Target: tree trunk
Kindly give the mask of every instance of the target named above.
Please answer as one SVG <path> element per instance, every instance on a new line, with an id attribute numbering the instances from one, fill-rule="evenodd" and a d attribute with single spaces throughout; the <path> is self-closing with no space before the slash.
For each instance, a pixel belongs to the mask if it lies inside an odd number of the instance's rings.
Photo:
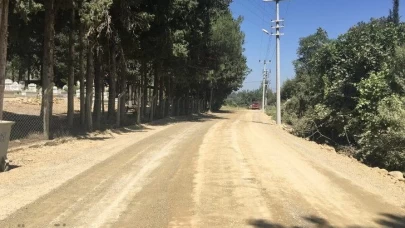
<path id="1" fill-rule="evenodd" d="M 122 46 L 120 46 L 121 61 L 121 65 L 122 67 L 120 81 L 121 93 L 122 93 L 126 92 L 127 80 L 127 72 L 126 60 L 124 52 Z M 124 96 L 123 98 L 122 96 L 122 101 L 120 103 L 120 108 L 119 106 L 120 111 L 121 121 L 123 121 L 125 122 L 126 113 L 125 108 L 125 104 L 126 96 Z"/>
<path id="2" fill-rule="evenodd" d="M 158 93 L 159 77 L 159 73 L 158 64 L 160 63 L 155 63 L 154 76 L 154 81 L 153 98 L 153 110 L 154 112 L 152 116 L 152 120 L 154 120 L 156 117 L 158 112 L 157 107 L 157 97 Z"/>
<path id="3" fill-rule="evenodd" d="M 90 41 L 87 48 L 87 65 L 86 86 L 86 120 L 85 118 L 86 127 L 87 131 L 91 132 L 93 131 L 92 112 L 92 104 L 93 92 L 94 72 L 94 64 L 93 45 L 92 41 Z"/>
<path id="4" fill-rule="evenodd" d="M 143 68 L 142 74 L 143 80 L 143 95 L 142 107 L 143 117 L 146 117 L 146 110 L 148 99 L 148 87 L 147 70 L 147 62 L 145 61 L 144 60 L 142 64 Z"/>
<path id="5" fill-rule="evenodd" d="M 94 125 L 95 129 L 100 129 L 101 123 L 101 105 L 102 85 L 102 69 L 101 64 L 102 64 L 100 51 L 94 50 L 95 56 L 95 61 L 94 68 L 95 72 L 94 85 L 95 90 L 94 107 L 94 119 L 95 117 Z"/>
<path id="6" fill-rule="evenodd" d="M 117 74 L 116 55 L 117 49 L 116 51 L 116 46 L 114 43 L 113 46 L 111 56 L 111 65 L 109 81 L 109 92 L 108 111 L 108 117 L 110 118 L 114 116 L 115 112 L 115 104 L 116 92 Z"/>
<path id="7" fill-rule="evenodd" d="M 69 36 L 69 67 L 68 88 L 68 115 L 67 113 L 69 127 L 71 128 L 73 127 L 74 119 L 74 91 L 75 93 L 74 84 L 74 63 L 75 51 L 74 47 L 75 39 L 74 41 L 75 23 L 75 10 L 76 9 L 72 8 L 71 17 L 71 26 Z"/>
<path id="8" fill-rule="evenodd" d="M 0 9 L 0 14 L 1 12 L 0 19 L 0 120 L 4 119 L 3 118 L 3 110 L 4 99 L 5 81 L 6 75 L 7 53 L 7 46 L 8 24 L 8 16 L 9 4 L 9 0 L 1 0 L 0 3 L 1 8 Z"/>
<path id="9" fill-rule="evenodd" d="M 213 96 L 213 86 L 211 81 L 210 99 L 209 106 L 209 111 L 212 112 L 212 108 Z"/>
<path id="10" fill-rule="evenodd" d="M 44 34 L 43 57 L 43 69 L 42 86 L 44 93 L 42 97 L 43 117 L 43 121 L 44 139 L 50 139 L 50 121 L 52 116 L 53 94 L 52 90 L 53 84 L 54 73 L 53 69 L 54 65 L 54 40 L 55 32 L 54 28 L 56 11 L 55 4 L 55 0 L 45 0 L 44 4 L 45 12 L 45 25 Z"/>
<path id="11" fill-rule="evenodd" d="M 19 68 L 18 77 L 18 81 L 20 81 L 18 82 L 23 81 L 24 69 L 21 65 Z M 41 75 L 41 79 L 42 81 L 42 77 Z M 41 74 L 42 76 L 42 71 Z"/>
<path id="12" fill-rule="evenodd" d="M 165 105 L 163 100 L 165 99 L 163 99 L 164 91 L 164 77 L 162 77 L 162 74 L 159 74 L 159 114 L 159 118 L 163 118 L 164 116 L 164 105 Z"/>
<path id="13" fill-rule="evenodd" d="M 104 73 L 103 69 L 103 65 L 101 65 L 101 117 L 104 117 L 105 113 L 104 104 L 105 104 L 104 96 L 105 92 L 104 79 L 103 75 Z"/>
<path id="14" fill-rule="evenodd" d="M 32 69 L 31 60 L 28 60 L 27 63 L 28 63 L 27 66 L 28 64 L 27 71 L 27 82 L 25 86 L 27 87 L 29 83 L 30 84 L 31 82 L 30 78 L 31 80 Z"/>
<path id="15" fill-rule="evenodd" d="M 150 116 L 149 120 L 151 123 L 154 119 L 155 111 L 155 96 L 151 95 L 152 96 L 150 100 L 151 100 L 150 103 Z"/>
<path id="16" fill-rule="evenodd" d="M 168 75 L 166 79 L 166 90 L 165 94 L 166 100 L 165 104 L 164 117 L 165 117 L 169 116 L 169 112 L 171 100 L 172 96 L 171 98 L 171 75 Z"/>
<path id="17" fill-rule="evenodd" d="M 16 79 L 15 72 L 15 68 L 14 67 L 11 69 L 12 73 L 12 80 L 15 81 Z"/>
<path id="18" fill-rule="evenodd" d="M 80 90 L 80 125 L 85 126 L 86 115 L 84 114 L 86 113 L 85 108 L 86 110 L 85 103 L 86 98 L 85 95 L 85 61 L 85 55 L 84 26 L 83 24 L 80 24 L 79 33 L 79 43 L 80 47 L 79 60 L 79 70 Z"/>
<path id="19" fill-rule="evenodd" d="M 137 124 L 141 124 L 141 100 L 142 100 L 141 96 L 142 96 L 141 90 L 142 86 L 141 88 L 141 82 L 136 90 L 137 104 Z"/>

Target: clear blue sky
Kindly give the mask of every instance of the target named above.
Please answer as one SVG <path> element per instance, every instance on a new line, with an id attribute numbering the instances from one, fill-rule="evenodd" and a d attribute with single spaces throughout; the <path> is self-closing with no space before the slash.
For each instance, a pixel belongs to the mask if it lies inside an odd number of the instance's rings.
<path id="1" fill-rule="evenodd" d="M 376 18 L 388 15 L 389 10 L 392 6 L 392 0 L 285 0 L 280 3 L 280 17 L 285 19 L 285 27 L 283 30 L 284 36 L 281 37 L 281 81 L 294 77 L 294 69 L 292 63 L 296 58 L 296 51 L 298 46 L 299 38 L 307 36 L 314 33 L 319 26 L 327 31 L 330 38 L 335 38 L 339 35 L 346 32 L 349 28 L 361 21 L 369 21 L 372 17 Z M 275 19 L 275 2 L 264 2 L 261 0 L 234 0 L 231 7 L 234 17 L 243 16 L 244 20 L 242 25 L 242 29 L 245 34 L 245 54 L 248 60 L 248 66 L 253 72 L 246 78 L 243 89 L 254 89 L 259 88 L 262 77 L 263 64 L 258 62 L 266 58 L 271 59 L 272 63 L 268 66 L 272 72 L 270 77 L 271 81 L 271 88 L 275 89 L 275 37 L 271 37 L 262 32 L 262 27 L 270 32 L 271 20 Z M 405 14 L 405 1 L 401 1 L 400 12 L 401 17 Z"/>

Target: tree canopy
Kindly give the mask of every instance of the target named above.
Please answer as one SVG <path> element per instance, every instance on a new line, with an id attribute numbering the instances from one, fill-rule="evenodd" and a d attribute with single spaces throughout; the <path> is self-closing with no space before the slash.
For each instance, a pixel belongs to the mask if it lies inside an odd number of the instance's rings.
<path id="1" fill-rule="evenodd" d="M 394 6 L 388 18 L 372 19 L 368 22 L 361 22 L 349 29 L 347 33 L 341 35 L 336 39 L 329 39 L 326 32 L 320 28 L 315 34 L 302 38 L 297 53 L 299 58 L 294 62 L 296 74 L 295 78 L 286 82 L 283 86 L 282 91 L 284 118 L 285 122 L 293 126 L 296 134 L 322 142 L 326 142 L 338 146 L 350 146 L 357 149 L 356 157 L 370 165 L 385 167 L 390 169 L 405 170 L 405 131 L 401 127 L 404 123 L 404 71 L 405 23 L 399 22 L 398 7 L 399 1 L 394 1 Z"/>
<path id="2" fill-rule="evenodd" d="M 119 94 L 132 88 L 133 94 L 127 94 L 128 99 L 141 99 L 136 102 L 141 109 L 138 113 L 143 119 L 163 117 L 167 115 L 169 107 L 177 107 L 173 100 L 183 99 L 184 107 L 191 105 L 190 100 L 198 100 L 206 103 L 211 101 L 209 106 L 215 109 L 220 108 L 226 97 L 240 87 L 249 70 L 243 53 L 244 35 L 240 27 L 243 18 L 233 18 L 229 8 L 230 0 L 129 0 L 10 0 L 9 29 L 7 62 L 8 68 L 6 77 L 18 81 L 35 82 L 45 91 L 53 83 L 60 88 L 65 85 L 78 86 L 76 82 L 80 81 L 81 117 L 81 124 L 87 125 L 89 131 L 94 127 L 87 124 L 95 122 L 95 127 L 99 126 L 102 95 L 105 86 L 109 86 L 109 117 L 115 113 L 115 99 Z M 52 94 L 43 94 L 44 120 L 52 116 Z M 73 103 L 74 89 L 69 92 L 69 104 Z M 151 117 L 146 116 L 148 106 L 152 111 Z M 71 104 L 68 114 L 72 116 L 73 109 Z M 71 117 L 68 124 L 73 124 Z"/>

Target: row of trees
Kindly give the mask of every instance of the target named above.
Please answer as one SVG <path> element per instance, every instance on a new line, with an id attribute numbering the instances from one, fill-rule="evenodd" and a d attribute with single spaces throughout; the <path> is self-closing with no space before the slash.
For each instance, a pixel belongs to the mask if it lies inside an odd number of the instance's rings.
<path id="1" fill-rule="evenodd" d="M 355 148 L 357 158 L 372 166 L 376 166 L 405 171 L 405 24 L 399 21 L 399 0 L 394 0 L 394 7 L 387 18 L 373 19 L 367 23 L 361 22 L 336 39 L 329 39 L 325 30 L 320 29 L 314 34 L 301 39 L 297 53 L 299 58 L 294 62 L 296 74 L 294 79 L 286 81 L 282 89 L 282 97 L 284 101 L 284 120 L 294 127 L 296 134 L 322 142 L 326 142 L 336 145 L 345 145 Z"/>
<path id="2" fill-rule="evenodd" d="M 182 98 L 187 102 L 192 99 L 209 101 L 209 106 L 213 109 L 218 109 L 227 95 L 240 87 L 248 71 L 243 51 L 244 35 L 240 30 L 241 18 L 234 19 L 229 9 L 230 0 L 42 0 L 1 0 L 0 42 L 0 80 L 3 86 L 6 75 L 18 80 L 34 80 L 39 77 L 42 90 L 42 115 L 45 123 L 49 123 L 52 113 L 53 96 L 52 91 L 53 84 L 60 86 L 68 84 L 68 120 L 70 127 L 78 123 L 74 123 L 74 94 L 76 81 L 80 82 L 80 124 L 86 127 L 88 131 L 99 128 L 103 109 L 102 100 L 103 87 L 107 84 L 109 88 L 108 117 L 113 117 L 115 113 L 115 100 L 120 93 L 127 92 L 130 84 L 134 90 L 129 94 L 138 105 L 137 116 L 138 123 L 146 115 L 147 103 L 151 104 L 151 119 L 166 116 L 174 98 Z M 3 102 L 4 86 L 0 90 L 0 101 Z M 44 124 L 44 133 L 49 132 L 49 126 Z M 126 109 L 123 101 L 119 109 Z M 1 102 L 0 113 L 3 107 Z"/>
<path id="3" fill-rule="evenodd" d="M 225 101 L 225 105 L 235 107 L 243 107 L 247 108 L 248 107 L 254 102 L 259 102 L 261 105 L 261 102 L 263 98 L 263 91 L 262 86 L 261 88 L 253 90 L 244 90 L 236 92 L 231 93 Z M 266 101 L 267 101 L 266 105 L 269 106 L 274 106 L 276 102 L 276 98 L 274 93 L 273 93 L 270 89 L 265 96 Z"/>

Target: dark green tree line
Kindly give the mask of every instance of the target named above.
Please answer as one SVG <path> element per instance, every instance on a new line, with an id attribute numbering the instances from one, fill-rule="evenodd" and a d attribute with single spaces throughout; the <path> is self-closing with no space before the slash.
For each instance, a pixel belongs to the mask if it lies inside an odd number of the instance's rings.
<path id="1" fill-rule="evenodd" d="M 0 35 L 1 66 L 9 65 L 13 80 L 36 81 L 42 89 L 42 112 L 45 132 L 49 132 L 53 101 L 52 88 L 54 84 L 59 87 L 68 85 L 68 126 L 81 125 L 89 131 L 100 129 L 103 119 L 115 120 L 116 114 L 116 100 L 119 94 L 126 93 L 126 97 L 136 103 L 137 122 L 168 116 L 170 108 L 175 113 L 189 114 L 196 101 L 205 108 L 218 109 L 229 94 L 240 87 L 248 71 L 243 51 L 244 35 L 239 28 L 243 18 L 233 19 L 229 8 L 230 0 L 129 0 L 2 0 L 1 28 Z M 77 80 L 80 82 L 80 120 L 74 119 L 74 95 Z M 104 88 L 108 84 L 108 110 L 104 110 L 103 100 Z M 121 102 L 119 110 L 125 120 L 125 102 Z M 1 82 L 6 78 L 5 70 L 0 66 Z M 52 137 L 45 134 L 46 139 Z"/>

